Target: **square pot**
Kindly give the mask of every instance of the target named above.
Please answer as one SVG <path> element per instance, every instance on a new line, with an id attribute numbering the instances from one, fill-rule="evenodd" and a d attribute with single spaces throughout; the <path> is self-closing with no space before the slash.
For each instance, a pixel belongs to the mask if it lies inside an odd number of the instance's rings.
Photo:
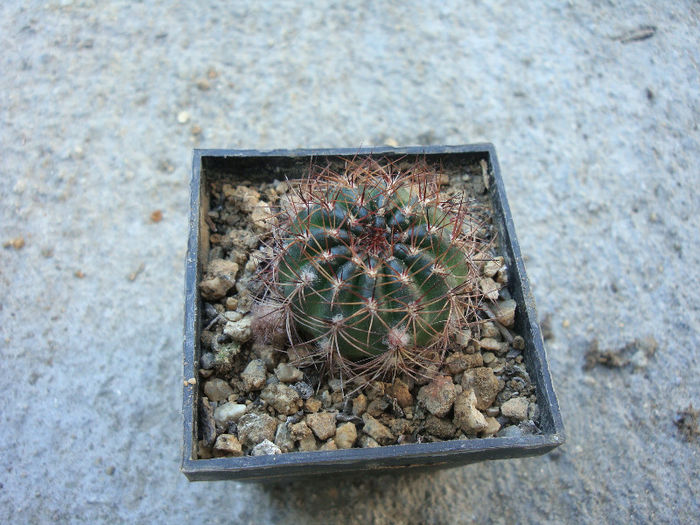
<path id="1" fill-rule="evenodd" d="M 278 481 L 327 474 L 375 473 L 387 470 L 454 467 L 479 461 L 541 455 L 564 443 L 564 431 L 558 405 L 552 385 L 534 303 L 517 241 L 494 146 L 490 144 L 393 148 L 387 147 L 352 149 L 278 150 L 267 151 L 245 150 L 194 150 L 188 247 L 186 259 L 184 354 L 183 445 L 181 469 L 189 480 Z M 252 456 L 197 459 L 195 455 L 198 432 L 199 389 L 197 385 L 200 353 L 200 333 L 201 301 L 198 286 L 209 249 L 208 228 L 205 220 L 209 207 L 209 181 L 218 177 L 233 182 L 247 180 L 267 181 L 298 178 L 305 173 L 311 163 L 327 157 L 335 159 L 370 154 L 383 157 L 420 157 L 429 161 L 475 163 L 485 160 L 488 167 L 488 193 L 493 212 L 493 223 L 497 231 L 499 252 L 505 259 L 509 274 L 508 290 L 517 304 L 514 331 L 525 339 L 524 363 L 535 388 L 539 412 L 537 422 L 539 433 L 508 437 L 495 437 L 329 451 L 293 452 L 268 456 Z"/>

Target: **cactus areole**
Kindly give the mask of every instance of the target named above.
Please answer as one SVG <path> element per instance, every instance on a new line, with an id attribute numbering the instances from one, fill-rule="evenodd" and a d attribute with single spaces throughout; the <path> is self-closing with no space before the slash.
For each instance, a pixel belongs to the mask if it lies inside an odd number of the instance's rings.
<path id="1" fill-rule="evenodd" d="M 298 183 L 291 199 L 283 209 L 277 231 L 278 253 L 274 266 L 275 284 L 288 313 L 287 318 L 299 338 L 342 361 L 363 362 L 380 359 L 384 363 L 381 368 L 408 368 L 419 353 L 427 349 L 445 348 L 453 331 L 463 329 L 479 300 L 477 261 L 484 247 L 467 203 L 461 199 L 441 197 L 437 176 L 422 162 L 402 171 L 394 163 L 367 158 L 352 162 L 339 174 L 326 169 Z"/>

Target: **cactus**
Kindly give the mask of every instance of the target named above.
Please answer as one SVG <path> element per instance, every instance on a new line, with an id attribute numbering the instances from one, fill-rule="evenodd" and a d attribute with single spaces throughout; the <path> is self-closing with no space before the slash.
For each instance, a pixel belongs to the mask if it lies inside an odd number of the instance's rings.
<path id="1" fill-rule="evenodd" d="M 400 372 L 414 374 L 444 355 L 453 335 L 468 327 L 483 296 L 477 286 L 480 260 L 487 244 L 478 235 L 482 225 L 474 208 L 460 197 L 445 198 L 440 194 L 437 174 L 422 162 L 404 169 L 385 159 L 381 163 L 369 157 L 348 163 L 344 171 L 338 174 L 327 168 L 296 183 L 293 195 L 280 213 L 274 235 L 276 256 L 272 263 L 270 288 L 284 309 L 288 330 L 294 341 L 309 343 L 317 356 L 322 356 L 331 368 L 354 373 L 370 372 L 377 376 Z"/>

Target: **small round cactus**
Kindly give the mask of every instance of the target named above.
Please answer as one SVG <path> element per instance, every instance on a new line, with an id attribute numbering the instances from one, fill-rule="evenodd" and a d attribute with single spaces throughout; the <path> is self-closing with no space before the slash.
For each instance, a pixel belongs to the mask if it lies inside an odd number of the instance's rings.
<path id="1" fill-rule="evenodd" d="M 469 326 L 482 295 L 477 285 L 480 264 L 487 244 L 477 236 L 481 226 L 474 208 L 461 198 L 444 198 L 439 190 L 438 176 L 423 162 L 402 170 L 388 159 L 381 162 L 369 158 L 348 163 L 340 174 L 326 168 L 295 184 L 291 197 L 280 213 L 275 231 L 276 255 L 272 263 L 270 288 L 284 311 L 288 331 L 293 343 L 306 343 L 332 368 L 355 373 L 370 372 L 376 376 L 399 372 L 415 373 L 442 356 L 452 337 Z"/>

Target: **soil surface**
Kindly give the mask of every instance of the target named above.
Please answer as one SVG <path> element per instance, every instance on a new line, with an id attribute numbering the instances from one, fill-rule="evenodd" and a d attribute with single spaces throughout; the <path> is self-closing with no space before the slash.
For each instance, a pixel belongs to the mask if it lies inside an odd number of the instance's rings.
<path id="1" fill-rule="evenodd" d="M 230 3 L 48 0 L 0 2 L 0 313 L 1 400 L 0 451 L 0 521 L 10 523 L 111 523 L 204 521 L 214 523 L 693 523 L 700 514 L 700 450 L 697 439 L 686 439 L 700 403 L 699 361 L 700 167 L 700 4 L 694 1 L 494 2 L 315 3 L 313 9 L 293 2 Z M 548 356 L 568 435 L 568 443 L 544 457 L 483 463 L 435 473 L 359 480 L 331 479 L 270 487 L 225 482 L 190 484 L 180 472 L 183 289 L 192 148 L 358 147 L 379 144 L 453 144 L 494 141 L 540 318 L 549 322 Z M 593 341 L 630 364 L 611 367 L 585 358 Z M 650 336 L 658 343 L 653 354 L 623 349 Z"/>
<path id="2" fill-rule="evenodd" d="M 278 181 L 240 184 L 255 177 L 257 170 L 238 169 L 230 173 L 218 173 L 207 186 L 205 222 L 208 256 L 198 288 L 204 302 L 200 329 L 198 458 L 238 456 L 365 447 L 539 433 L 536 393 L 524 363 L 524 338 L 513 330 L 516 306 L 508 291 L 509 271 L 499 251 L 486 186 L 490 177 L 486 163 L 445 163 L 432 161 L 429 168 L 438 173 L 442 200 L 455 199 L 474 211 L 466 221 L 478 221 L 477 234 L 488 257 L 478 264 L 479 273 L 473 284 L 493 298 L 484 297 L 486 308 L 470 319 L 471 327 L 458 338 L 455 334 L 442 355 L 424 369 L 389 377 L 360 376 L 347 381 L 323 368 L 323 362 L 313 358 L 313 346 L 291 343 L 283 326 L 273 330 L 275 311 L 263 307 L 263 272 L 274 255 L 274 230 L 280 213 L 295 197 L 295 173 L 280 172 Z M 395 166 L 402 171 L 411 170 L 411 160 L 405 159 Z M 343 165 L 332 158 L 333 171 L 343 174 Z M 212 180 L 204 169 L 205 180 Z"/>

